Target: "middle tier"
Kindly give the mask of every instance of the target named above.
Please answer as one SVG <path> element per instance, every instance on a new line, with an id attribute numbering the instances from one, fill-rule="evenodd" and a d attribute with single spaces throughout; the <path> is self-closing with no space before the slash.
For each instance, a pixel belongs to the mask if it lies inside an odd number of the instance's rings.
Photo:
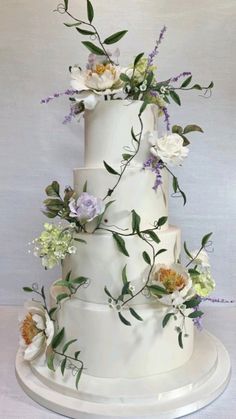
<path id="1" fill-rule="evenodd" d="M 62 269 L 63 279 L 70 271 L 72 279 L 83 276 L 89 279 L 89 286 L 79 288 L 77 296 L 80 300 L 97 303 L 106 304 L 108 299 L 104 290 L 105 285 L 114 297 L 119 297 L 123 285 L 122 280 L 122 271 L 125 265 L 127 265 L 127 277 L 136 291 L 140 290 L 147 278 L 149 267 L 142 257 L 144 250 L 151 255 L 150 246 L 136 235 L 132 236 L 124 237 L 129 257 L 126 256 L 119 251 L 111 233 L 100 232 L 95 234 L 79 233 L 78 238 L 85 240 L 86 244 L 75 241 L 74 244 L 77 249 L 76 254 L 68 255 L 63 262 Z M 156 263 L 170 264 L 178 261 L 180 257 L 180 250 L 181 246 L 180 239 L 180 229 L 172 226 L 166 230 L 157 232 L 160 242 L 159 244 L 153 243 L 156 252 L 163 248 L 167 250 L 156 257 Z M 132 301 L 132 304 L 142 304 L 147 302 L 146 297 L 141 294 Z"/>
<path id="2" fill-rule="evenodd" d="M 162 183 L 155 192 L 153 188 L 155 180 L 155 176 L 151 171 L 144 170 L 140 166 L 136 167 L 128 167 L 124 173 L 117 188 L 114 191 L 111 196 L 104 201 L 106 203 L 110 200 L 116 200 L 107 210 L 104 217 L 103 223 L 105 222 L 107 226 L 112 225 L 114 230 L 125 229 L 131 230 L 131 212 L 133 209 L 141 216 L 141 229 L 143 230 L 152 228 L 154 224 L 159 218 L 168 216 L 168 174 L 165 168 L 161 170 L 162 179 Z M 106 196 L 108 190 L 113 188 L 117 180 L 117 176 L 109 174 L 105 168 L 79 168 L 74 170 L 74 189 L 79 196 L 83 191 L 84 184 L 87 182 L 87 192 L 102 199 Z M 163 230 L 168 228 L 168 220 L 162 228 Z"/>

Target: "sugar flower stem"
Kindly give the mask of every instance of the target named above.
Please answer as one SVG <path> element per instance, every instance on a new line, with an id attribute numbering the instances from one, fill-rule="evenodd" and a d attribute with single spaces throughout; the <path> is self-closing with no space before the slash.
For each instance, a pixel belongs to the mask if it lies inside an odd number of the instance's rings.
<path id="1" fill-rule="evenodd" d="M 73 361 L 79 362 L 83 371 L 84 368 L 84 364 L 83 361 L 67 355 L 55 350 L 54 348 L 53 351 L 53 352 L 58 355 L 62 356 L 67 359 L 69 359 Z"/>
<path id="2" fill-rule="evenodd" d="M 143 132 L 143 123 L 140 113 L 138 116 L 141 128 L 139 133 L 135 136 L 140 138 L 137 139 L 137 147 L 134 154 L 130 157 L 122 167 L 121 170 L 120 174 L 119 174 L 117 182 L 115 184 L 112 189 L 109 189 L 107 193 L 103 199 L 104 200 L 112 195 L 114 191 L 119 184 L 121 180 L 124 173 L 131 162 L 137 154 L 140 148 L 140 145 Z"/>
<path id="3" fill-rule="evenodd" d="M 101 40 L 101 38 L 96 28 L 92 23 L 86 22 L 80 19 L 75 18 L 71 13 L 66 10 L 63 11 L 70 17 L 77 22 L 88 26 L 94 30 L 95 34 L 96 37 L 101 47 L 104 52 L 104 54 L 107 58 L 110 63 L 113 64 L 115 63 L 111 60 L 111 59 L 103 44 Z"/>
<path id="4" fill-rule="evenodd" d="M 144 234 L 146 233 L 147 229 L 139 232 L 140 233 L 134 232 L 136 233 L 121 233 L 120 231 L 118 232 L 114 230 L 108 228 L 100 227 L 100 226 L 95 230 L 102 230 L 107 231 L 112 233 L 116 233 L 120 235 L 120 236 L 124 236 L 125 237 L 137 235 Z M 150 231 L 154 231 L 158 229 L 159 229 L 159 227 L 155 227 L 147 230 Z"/>
<path id="5" fill-rule="evenodd" d="M 204 246 L 201 246 L 199 250 L 195 256 L 194 258 L 193 258 L 187 263 L 186 268 L 195 261 L 201 252 L 204 248 Z"/>

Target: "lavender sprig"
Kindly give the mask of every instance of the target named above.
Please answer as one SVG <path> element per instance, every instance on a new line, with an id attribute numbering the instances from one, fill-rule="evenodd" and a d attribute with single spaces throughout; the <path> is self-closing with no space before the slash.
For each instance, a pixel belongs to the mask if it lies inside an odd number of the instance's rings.
<path id="1" fill-rule="evenodd" d="M 167 28 L 168 27 L 164 26 L 161 31 L 159 37 L 159 38 L 156 42 L 155 48 L 153 50 L 148 56 L 148 62 L 147 67 L 149 67 L 153 65 L 154 58 L 157 56 L 158 52 L 159 45 L 160 45 L 164 37 L 164 33 L 166 32 Z"/>
<path id="2" fill-rule="evenodd" d="M 155 180 L 154 187 L 153 185 L 153 190 L 157 191 L 158 188 L 162 183 L 161 169 L 163 168 L 163 164 L 161 161 L 157 161 L 157 159 L 153 156 L 151 156 L 147 161 L 143 163 L 143 170 L 147 169 L 154 173 L 156 177 Z"/>
<path id="3" fill-rule="evenodd" d="M 170 129 L 170 115 L 169 115 L 167 107 L 163 107 L 162 110 L 164 114 L 164 121 L 166 124 L 166 128 L 168 132 Z"/>
<path id="4" fill-rule="evenodd" d="M 209 301 L 213 303 L 233 303 L 236 301 L 234 300 L 227 300 L 223 298 L 215 297 L 201 297 L 201 301 Z"/>
<path id="5" fill-rule="evenodd" d="M 76 94 L 78 94 L 78 91 L 73 89 L 67 89 L 66 91 L 62 92 L 57 92 L 52 95 L 53 96 L 49 96 L 45 98 L 40 101 L 41 104 L 46 104 L 55 99 L 56 98 L 57 98 L 64 95 L 70 96 Z"/>
<path id="6" fill-rule="evenodd" d="M 190 72 L 183 72 L 181 73 L 176 76 L 170 79 L 172 80 L 169 81 L 173 82 L 177 82 L 180 78 L 188 76 L 190 76 L 193 74 Z"/>

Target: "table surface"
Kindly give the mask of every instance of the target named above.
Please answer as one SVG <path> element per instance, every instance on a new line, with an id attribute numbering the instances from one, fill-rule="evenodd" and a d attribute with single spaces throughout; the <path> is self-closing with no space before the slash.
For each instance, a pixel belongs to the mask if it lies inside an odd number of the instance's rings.
<path id="1" fill-rule="evenodd" d="M 62 416 L 47 410 L 43 407 L 37 404 L 26 395 L 17 383 L 14 370 L 15 356 L 18 344 L 18 316 L 21 310 L 21 307 L 0 306 L 0 311 L 1 321 L 0 326 L 1 346 L 0 369 L 1 367 L 0 390 L 0 419 L 14 418 L 21 419 L 60 419 Z M 199 411 L 186 417 L 190 419 L 236 419 L 236 377 L 234 373 L 234 365 L 236 362 L 236 332 L 235 328 L 236 316 L 236 307 L 231 305 L 223 305 L 214 304 L 210 307 L 205 307 L 205 326 L 208 331 L 212 333 L 221 340 L 227 349 L 230 355 L 232 363 L 232 377 L 228 387 L 222 395 L 210 405 Z"/>

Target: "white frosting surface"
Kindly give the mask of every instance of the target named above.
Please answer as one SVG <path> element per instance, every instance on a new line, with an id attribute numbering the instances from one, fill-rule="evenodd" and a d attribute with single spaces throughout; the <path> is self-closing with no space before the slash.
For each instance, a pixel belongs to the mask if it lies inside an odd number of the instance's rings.
<path id="1" fill-rule="evenodd" d="M 133 127 L 135 135 L 139 133 L 141 128 L 138 116 L 142 102 L 140 101 L 118 100 L 104 101 L 98 103 L 94 110 L 89 111 L 85 110 L 85 167 L 103 167 L 103 160 L 112 165 L 120 165 L 123 153 L 128 153 L 127 147 L 132 147 L 131 127 Z M 151 132 L 156 128 L 157 112 L 157 107 L 154 105 L 148 105 L 142 115 L 143 127 L 143 134 L 140 149 L 133 161 L 134 164 L 142 165 L 149 155 L 149 145 L 145 136 L 146 132 Z"/>
<path id="2" fill-rule="evenodd" d="M 107 303 L 107 296 L 104 291 L 105 285 L 114 296 L 119 295 L 122 287 L 122 270 L 127 264 L 127 275 L 128 279 L 137 290 L 141 288 L 143 284 L 143 280 L 147 277 L 148 267 L 142 256 L 144 250 L 150 254 L 150 247 L 142 240 L 137 236 L 131 236 L 125 238 L 126 247 L 129 253 L 130 257 L 123 255 L 117 248 L 115 241 L 110 233 L 101 233 L 97 234 L 79 234 L 79 237 L 86 240 L 87 244 L 73 242 L 77 249 L 76 254 L 68 256 L 63 262 L 63 278 L 70 270 L 72 279 L 80 276 L 84 276 L 90 279 L 90 284 L 87 288 L 81 287 L 76 297 L 82 300 L 99 303 Z M 161 242 L 155 245 L 157 251 L 163 248 L 168 250 L 160 254 L 156 259 L 156 263 L 172 263 L 178 260 L 180 255 L 180 230 L 174 226 L 167 229 L 168 230 L 157 232 Z M 146 303 L 147 299 L 142 294 L 133 300 L 133 304 Z"/>
<path id="3" fill-rule="evenodd" d="M 147 170 L 143 170 L 139 167 L 129 167 L 124 173 L 118 186 L 110 198 L 107 198 L 106 203 L 110 200 L 116 200 L 108 209 L 104 217 L 107 221 L 107 224 L 119 227 L 123 229 L 130 229 L 131 225 L 131 212 L 134 208 L 141 218 L 141 228 L 144 229 L 152 228 L 155 221 L 164 216 L 168 216 L 168 172 L 164 169 L 161 171 L 163 184 L 158 187 L 157 191 L 153 190 L 155 175 Z M 82 193 L 84 184 L 87 180 L 87 191 L 96 197 L 104 198 L 108 190 L 113 187 L 117 179 L 117 176 L 109 174 L 105 168 L 90 169 L 86 168 L 74 169 L 74 186 L 75 190 L 78 194 Z M 164 229 L 168 227 L 168 221 L 162 228 Z"/>

